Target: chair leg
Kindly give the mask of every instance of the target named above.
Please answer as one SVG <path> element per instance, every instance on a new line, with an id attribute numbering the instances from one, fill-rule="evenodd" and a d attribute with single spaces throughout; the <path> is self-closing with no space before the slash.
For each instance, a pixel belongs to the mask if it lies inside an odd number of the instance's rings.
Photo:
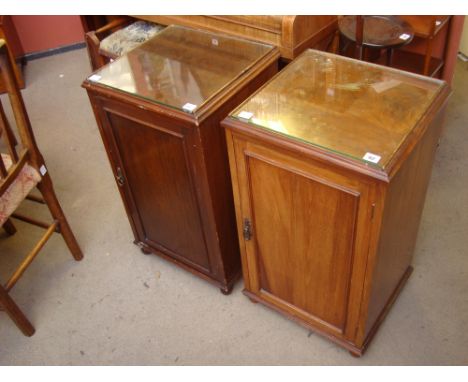
<path id="1" fill-rule="evenodd" d="M 42 194 L 45 201 L 52 215 L 59 223 L 60 232 L 62 235 L 75 260 L 78 261 L 83 258 L 83 254 L 69 225 L 57 198 L 49 174 L 46 173 L 37 187 Z"/>
<path id="2" fill-rule="evenodd" d="M 23 334 L 27 336 L 31 336 L 35 333 L 35 329 L 7 292 L 4 289 L 0 284 L 0 305 L 23 333 Z"/>
<path id="3" fill-rule="evenodd" d="M 12 222 L 11 219 L 7 219 L 3 225 L 3 228 L 8 235 L 10 236 L 14 235 L 17 231 L 16 228 Z"/>

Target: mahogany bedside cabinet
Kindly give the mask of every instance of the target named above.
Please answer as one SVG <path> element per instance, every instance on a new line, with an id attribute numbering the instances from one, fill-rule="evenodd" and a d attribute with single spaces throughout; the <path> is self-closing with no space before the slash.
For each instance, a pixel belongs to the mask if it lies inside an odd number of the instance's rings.
<path id="1" fill-rule="evenodd" d="M 445 82 L 323 52 L 308 50 L 235 110 L 222 123 L 226 130 L 246 295 L 255 302 L 260 302 L 327 337 L 359 357 L 363 353 L 412 271 L 411 260 L 435 153 L 442 127 L 449 89 Z"/>
<path id="2" fill-rule="evenodd" d="M 218 286 L 223 293 L 229 293 L 241 270 L 225 135 L 220 122 L 227 114 L 276 73 L 279 54 L 277 47 L 228 36 L 177 26 L 170 26 L 150 40 L 91 75 L 83 84 L 88 93 L 100 131 L 134 235 L 136 244 L 146 253 L 155 253 Z"/>

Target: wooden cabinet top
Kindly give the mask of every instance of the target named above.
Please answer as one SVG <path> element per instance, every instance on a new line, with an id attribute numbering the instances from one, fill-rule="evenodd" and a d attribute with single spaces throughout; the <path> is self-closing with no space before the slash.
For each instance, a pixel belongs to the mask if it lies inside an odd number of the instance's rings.
<path id="1" fill-rule="evenodd" d="M 247 100 L 231 113 L 230 119 L 244 126 L 244 130 L 255 130 L 274 134 L 291 141 L 315 148 L 329 155 L 353 162 L 358 166 L 374 169 L 383 174 L 388 175 L 391 168 L 424 126 L 431 108 L 437 109 L 437 103 L 443 102 L 448 94 L 448 86 L 442 81 L 415 75 L 389 68 L 309 49 L 289 65 L 265 86 Z"/>
<path id="2" fill-rule="evenodd" d="M 88 78 L 88 85 L 109 88 L 137 97 L 150 102 L 188 113 L 196 117 L 206 104 L 216 98 L 238 80 L 255 68 L 257 63 L 269 57 L 273 60 L 278 58 L 279 51 L 273 46 L 230 36 L 179 26 L 169 26 L 150 40 L 113 62 L 105 66 Z"/>

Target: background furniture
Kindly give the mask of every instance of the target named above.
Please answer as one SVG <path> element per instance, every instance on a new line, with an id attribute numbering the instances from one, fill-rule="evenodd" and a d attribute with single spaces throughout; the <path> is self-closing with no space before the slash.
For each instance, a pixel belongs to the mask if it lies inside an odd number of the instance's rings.
<path id="1" fill-rule="evenodd" d="M 139 18 L 165 25 L 175 24 L 204 29 L 220 33 L 225 33 L 270 44 L 278 47 L 282 58 L 290 61 L 306 49 L 311 48 L 325 50 L 330 43 L 337 26 L 337 17 L 332 15 L 312 16 L 308 15 L 296 16 L 284 16 L 280 15 L 270 16 L 241 16 L 228 15 L 224 16 L 134 16 Z"/>
<path id="2" fill-rule="evenodd" d="M 341 52 L 345 51 L 350 42 L 355 44 L 358 53 L 355 57 L 361 60 L 364 58 L 363 53 L 364 49 L 377 51 L 380 57 L 380 51 L 386 50 L 386 65 L 391 66 L 392 62 L 393 50 L 408 44 L 412 41 L 414 34 L 412 27 L 397 16 L 389 16 L 369 15 L 367 16 L 344 16 L 340 18 L 338 24 L 341 37 Z M 366 58 L 367 61 L 369 55 Z"/>
<path id="3" fill-rule="evenodd" d="M 101 20 L 103 24 L 95 29 L 89 30 L 85 29 L 85 41 L 92 70 L 95 71 L 109 62 L 110 58 L 101 54 L 99 50 L 100 44 L 103 39 L 109 35 L 131 23 L 132 19 L 128 17 L 125 16 L 113 19 L 107 23 L 105 23 L 105 19 Z M 81 19 L 88 29 L 91 25 L 94 26 L 93 18 L 90 15 L 89 19 L 82 16 Z"/>
<path id="4" fill-rule="evenodd" d="M 126 55 L 104 67 L 82 84 L 87 90 L 114 173 L 135 237 L 135 243 L 141 247 L 144 253 L 156 253 L 218 286 L 223 293 L 229 293 L 240 272 L 240 262 L 225 139 L 219 123 L 230 111 L 277 72 L 278 48 L 233 37 L 177 26 L 170 26 Z"/>
<path id="5" fill-rule="evenodd" d="M 126 53 L 140 44 L 147 41 L 164 28 L 163 26 L 142 20 L 137 21 L 129 17 L 123 17 L 114 19 L 104 26 L 94 31 L 90 31 L 85 34 L 85 40 L 92 69 L 96 70 L 112 60 L 117 58 Z"/>
<path id="6" fill-rule="evenodd" d="M 156 22 L 163 25 L 176 24 L 184 25 L 231 34 L 272 44 L 280 48 L 283 64 L 288 62 L 307 48 L 337 52 L 335 37 L 338 28 L 337 24 L 338 16 L 159 16 L 134 16 L 142 19 Z M 435 77 L 442 78 L 450 84 L 453 77 L 464 20 L 464 16 L 446 16 L 450 18 L 443 26 L 439 24 L 431 44 L 431 60 L 443 61 L 443 66 L 433 72 Z M 423 32 L 419 37 L 417 32 L 413 42 L 402 49 L 398 49 L 392 60 L 394 67 L 413 72 L 423 74 L 425 58 L 427 51 Z M 81 16 L 85 31 L 95 30 L 105 25 L 118 16 Z M 430 20 L 438 16 L 407 16 L 413 18 L 418 18 Z M 407 19 L 405 19 L 415 31 L 420 30 Z M 385 64 L 386 58 L 382 56 L 381 63 Z M 436 64 L 433 69 L 437 69 Z"/>
<path id="7" fill-rule="evenodd" d="M 337 27 L 337 16 L 330 15 L 310 16 L 236 16 L 232 15 L 220 16 L 206 16 L 146 15 L 144 16 L 132 16 L 135 18 L 149 21 L 163 25 L 178 25 L 207 30 L 217 33 L 227 34 L 262 42 L 279 47 L 282 59 L 288 62 L 306 49 L 311 48 L 325 50 L 331 43 Z M 82 22 L 86 32 L 100 28 L 114 20 L 117 16 L 82 16 Z"/>
<path id="8" fill-rule="evenodd" d="M 54 192 L 50 176 L 45 166 L 44 160 L 36 144 L 24 103 L 22 98 L 14 72 L 9 53 L 4 40 L 0 40 L 0 68 L 2 80 L 8 94 L 21 140 L 21 153 L 17 152 L 14 134 L 4 112 L 3 108 L 0 103 L 0 137 L 9 153 L 1 153 L 0 162 L 0 224 L 8 234 L 12 235 L 16 232 L 15 228 L 9 217 L 13 217 L 46 229 L 45 234 L 22 262 L 4 286 L 0 284 L 0 305 L 26 336 L 31 336 L 34 332 L 34 328 L 10 296 L 9 292 L 20 278 L 50 237 L 55 232 L 61 233 L 75 260 L 81 260 L 83 256 Z M 54 220 L 51 224 L 41 222 L 31 218 L 13 213 L 23 200 L 28 197 L 29 192 L 36 186 L 43 195 L 43 199 L 31 198 L 35 200 L 47 204 Z"/>
<path id="9" fill-rule="evenodd" d="M 409 16 L 404 14 L 401 18 L 411 25 L 415 33 L 416 39 L 422 44 L 422 49 L 416 50 L 401 50 L 395 54 L 395 67 L 404 70 L 433 77 L 441 77 L 443 72 L 445 61 L 447 42 L 449 35 L 450 22 L 452 16 L 434 15 L 427 16 L 415 15 Z M 440 36 L 445 40 L 441 56 L 434 55 L 434 50 L 435 40 Z M 445 33 L 445 38 L 441 35 Z"/>
<path id="10" fill-rule="evenodd" d="M 263 303 L 348 349 L 354 355 L 362 355 L 412 271 L 411 260 L 436 148 L 441 131 L 449 90 L 444 82 L 413 75 L 318 51 L 308 51 L 291 63 L 270 82 L 236 109 L 222 123 L 226 130 L 246 295 L 254 301 Z"/>

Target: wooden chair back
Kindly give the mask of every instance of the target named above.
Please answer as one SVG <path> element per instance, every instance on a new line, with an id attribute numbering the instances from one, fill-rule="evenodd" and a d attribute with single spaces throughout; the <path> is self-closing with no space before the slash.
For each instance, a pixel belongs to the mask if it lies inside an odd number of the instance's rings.
<path id="1" fill-rule="evenodd" d="M 20 141 L 23 151 L 18 155 L 16 149 L 17 143 L 16 138 L 11 126 L 8 121 L 5 112 L 0 102 L 0 137 L 2 137 L 3 144 L 7 146 L 9 155 L 14 158 L 14 162 L 21 162 L 21 158 L 25 156 L 29 159 L 31 165 L 37 169 L 43 164 L 43 158 L 38 149 L 26 108 L 10 61 L 8 58 L 8 52 L 6 44 L 4 40 L 0 38 L 0 74 L 6 89 L 16 123 L 16 127 L 19 135 Z"/>
<path id="2" fill-rule="evenodd" d="M 0 147 L 2 147 L 2 152 L 6 148 L 8 156 L 0 155 L 0 197 L 4 193 L 13 182 L 29 159 L 29 151 L 28 144 L 34 141 L 34 137 L 29 137 L 29 131 L 24 128 L 25 119 L 20 115 L 21 109 L 14 108 L 13 111 L 20 131 L 20 135 L 24 140 L 23 148 L 19 154 L 17 151 L 17 141 L 11 126 L 8 120 L 0 99 Z M 6 86 L 10 101 L 14 100 L 16 106 L 22 97 L 15 94 L 15 90 L 19 92 L 13 72 L 8 57 L 5 41 L 0 39 L 0 57 L 1 77 Z"/>
<path id="3" fill-rule="evenodd" d="M 44 160 L 37 146 L 30 122 L 12 65 L 9 59 L 7 47 L 4 40 L 0 38 L 0 77 L 4 83 L 16 123 L 16 127 L 20 140 L 19 150 L 15 135 L 0 101 L 0 151 L 7 151 L 0 158 L 0 201 L 8 207 L 1 222 L 5 231 L 12 236 L 16 231 L 10 217 L 44 228 L 46 232 L 4 285 L 0 284 L 0 309 L 5 311 L 26 336 L 30 336 L 35 332 L 34 328 L 13 300 L 9 294 L 11 290 L 54 232 L 60 233 L 63 237 L 75 260 L 81 260 L 83 256 L 81 250 L 65 217 L 54 191 L 51 179 L 45 165 Z M 32 218 L 11 212 L 25 198 L 47 205 L 51 213 L 53 219 L 52 223 L 45 223 Z M 26 165 L 25 172 L 31 174 L 30 169 L 35 175 L 33 181 L 28 183 L 30 188 L 17 187 L 18 183 L 12 184 L 20 177 Z M 27 194 L 35 185 L 41 193 L 43 198 Z M 12 195 L 17 197 L 12 199 Z M 19 190 L 23 192 L 15 192 Z"/>

